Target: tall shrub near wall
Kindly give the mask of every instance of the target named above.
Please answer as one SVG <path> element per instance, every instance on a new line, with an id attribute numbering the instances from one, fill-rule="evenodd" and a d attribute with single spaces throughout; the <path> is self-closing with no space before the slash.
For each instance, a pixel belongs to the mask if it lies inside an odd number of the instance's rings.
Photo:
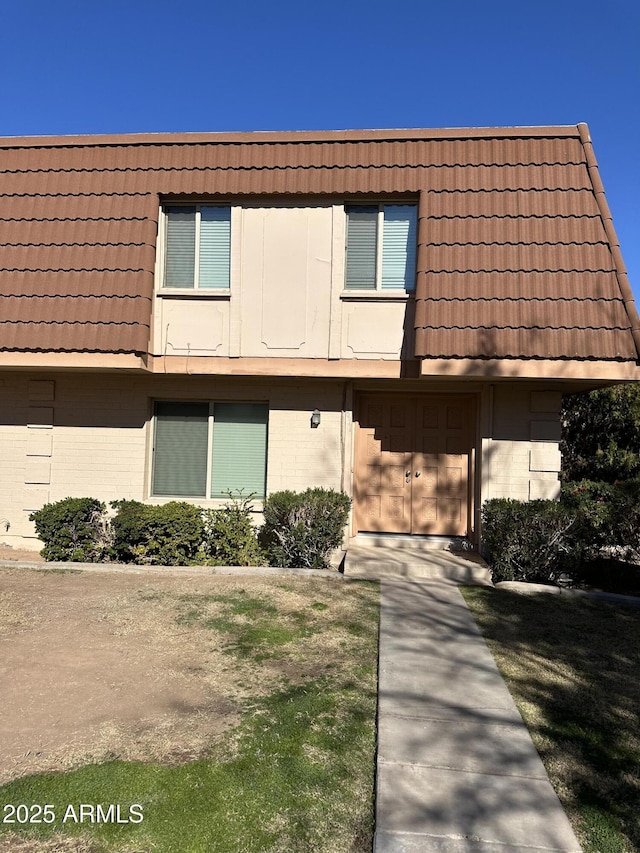
<path id="1" fill-rule="evenodd" d="M 252 506 L 253 494 L 245 497 L 240 493 L 237 497 L 230 493 L 226 505 L 217 509 L 203 510 L 204 536 L 202 547 L 204 560 L 207 564 L 227 566 L 253 566 L 264 565 L 265 557 L 260 548 L 257 537 L 257 531 L 252 522 Z"/>
<path id="2" fill-rule="evenodd" d="M 485 503 L 482 510 L 483 552 L 490 566 L 494 582 L 509 580 L 549 583 L 555 583 L 563 574 L 572 575 L 577 572 L 585 554 L 585 544 L 579 536 L 580 521 L 577 513 L 571 508 L 553 500 L 539 500 L 524 502 L 508 499 L 493 499 Z"/>
<path id="3" fill-rule="evenodd" d="M 270 564 L 274 566 L 310 568 L 328 568 L 331 553 L 341 545 L 351 503 L 350 498 L 344 493 L 322 488 L 312 488 L 300 493 L 288 491 L 275 492 L 268 496 L 264 505 L 264 523 L 260 536 L 261 542 L 269 556 Z"/>

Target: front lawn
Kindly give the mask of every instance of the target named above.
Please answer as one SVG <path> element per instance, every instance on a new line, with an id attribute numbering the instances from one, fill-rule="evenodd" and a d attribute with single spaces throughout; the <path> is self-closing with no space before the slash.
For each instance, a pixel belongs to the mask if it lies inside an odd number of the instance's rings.
<path id="1" fill-rule="evenodd" d="M 169 616 L 186 643 L 191 633 L 208 639 L 211 653 L 202 655 L 200 666 L 208 683 L 215 683 L 214 662 L 221 682 L 234 685 L 228 699 L 238 705 L 238 722 L 196 756 L 183 757 L 167 742 L 165 760 L 133 761 L 118 757 L 59 773 L 42 773 L 17 779 L 0 788 L 0 804 L 25 805 L 27 810 L 3 812 L 15 822 L 0 824 L 0 850 L 165 853 L 366 853 L 372 847 L 377 679 L 378 584 L 277 577 L 263 580 L 226 580 L 219 590 L 212 579 L 207 589 L 172 591 L 166 584 L 121 594 L 117 624 L 122 633 L 122 610 L 130 605 L 163 623 Z M 138 629 L 135 619 L 126 622 L 127 638 Z M 39 823 L 23 822 L 37 815 Z M 60 582 L 75 584 L 73 576 Z M 48 805 L 46 812 L 32 808 Z"/>
<path id="2" fill-rule="evenodd" d="M 498 664 L 586 853 L 631 853 L 640 849 L 640 654 L 640 609 L 548 595 L 528 596 L 484 588 L 464 588 L 463 593 Z"/>

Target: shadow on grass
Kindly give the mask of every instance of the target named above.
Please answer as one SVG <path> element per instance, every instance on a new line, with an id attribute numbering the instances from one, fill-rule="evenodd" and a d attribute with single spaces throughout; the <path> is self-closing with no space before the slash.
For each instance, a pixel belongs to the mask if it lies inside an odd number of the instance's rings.
<path id="1" fill-rule="evenodd" d="M 586 850 L 603 853 L 640 850 L 640 814 L 637 807 L 640 800 L 640 725 L 637 712 L 640 707 L 640 621 L 637 610 L 599 602 L 542 596 L 525 596 L 491 590 L 467 589 L 464 594 L 511 690 L 555 786 L 569 812 L 577 818 L 577 826 Z"/>

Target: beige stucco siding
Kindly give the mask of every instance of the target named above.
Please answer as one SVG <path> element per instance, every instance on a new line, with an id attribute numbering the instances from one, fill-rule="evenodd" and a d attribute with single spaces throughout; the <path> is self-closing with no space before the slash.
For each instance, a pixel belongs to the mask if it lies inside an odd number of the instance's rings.
<path id="1" fill-rule="evenodd" d="M 413 356 L 414 334 L 414 302 L 404 293 L 344 292 L 345 242 L 345 203 L 292 206 L 249 206 L 232 208 L 230 291 L 166 291 L 161 288 L 163 240 L 161 228 L 151 351 L 156 356 L 335 359 L 396 359 Z"/>
<path id="2" fill-rule="evenodd" d="M 347 359 L 395 359 L 413 357 L 414 324 L 414 302 L 404 295 L 388 299 L 388 294 L 384 296 L 355 297 L 349 295 L 342 298 L 340 308 L 342 319 L 342 338 L 341 357 Z"/>
<path id="3" fill-rule="evenodd" d="M 155 355 L 172 356 L 230 356 L 230 299 L 208 298 L 200 298 L 190 295 L 182 298 L 158 298 L 155 313 L 156 318 L 155 327 Z"/>
<path id="4" fill-rule="evenodd" d="M 243 356 L 275 356 L 328 357 L 332 264 L 332 207 L 273 207 L 247 208 L 243 210 L 240 297 L 242 322 L 240 351 Z"/>

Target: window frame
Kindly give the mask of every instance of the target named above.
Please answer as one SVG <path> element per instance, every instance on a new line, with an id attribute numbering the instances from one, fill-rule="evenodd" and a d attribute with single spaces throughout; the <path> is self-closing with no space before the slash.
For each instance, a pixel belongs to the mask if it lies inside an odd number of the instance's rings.
<path id="1" fill-rule="evenodd" d="M 201 298 L 224 298 L 230 295 L 233 276 L 234 232 L 236 228 L 234 222 L 237 206 L 225 200 L 215 201 L 200 199 L 180 200 L 163 199 L 160 204 L 160 222 L 156 269 L 157 293 L 161 296 L 180 296 L 188 298 L 195 295 Z M 203 208 L 225 208 L 229 210 L 229 284 L 225 287 L 208 287 L 200 285 L 201 210 Z M 166 285 L 167 267 L 169 208 L 195 208 L 195 212 L 194 269 L 193 284 L 189 286 Z"/>
<path id="2" fill-rule="evenodd" d="M 418 218 L 418 202 L 412 199 L 408 200 L 378 199 L 369 201 L 344 201 L 345 238 L 343 298 L 364 298 L 372 296 L 390 298 L 407 297 L 415 295 L 417 276 L 417 260 L 418 236 L 417 232 Z M 412 208 L 415 212 L 416 225 L 415 244 L 415 257 L 412 287 L 383 287 L 383 266 L 385 207 L 405 207 Z M 348 243 L 349 223 L 349 211 L 361 208 L 377 208 L 378 212 L 376 227 L 375 288 L 360 287 L 349 287 L 347 279 L 349 241 Z"/>
<path id="3" fill-rule="evenodd" d="M 259 504 L 267 497 L 267 482 L 269 443 L 270 401 L 264 400 L 202 399 L 184 399 L 156 398 L 151 400 L 151 437 L 149 453 L 149 483 L 148 496 L 151 501 L 161 501 L 182 500 L 200 503 L 204 502 L 218 504 L 225 502 L 229 499 L 225 496 L 211 496 L 213 476 L 213 465 L 215 406 L 221 404 L 264 406 L 265 410 L 264 487 L 264 494 L 255 493 L 255 502 Z M 157 454 L 156 450 L 158 417 L 157 406 L 162 403 L 177 405 L 199 404 L 208 406 L 206 460 L 205 495 L 157 494 L 154 492 Z"/>

